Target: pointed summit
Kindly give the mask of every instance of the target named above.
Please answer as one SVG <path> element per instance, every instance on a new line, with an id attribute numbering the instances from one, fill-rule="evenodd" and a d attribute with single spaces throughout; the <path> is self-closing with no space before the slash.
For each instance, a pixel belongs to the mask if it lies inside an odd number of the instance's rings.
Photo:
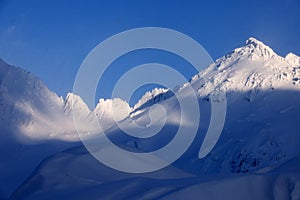
<path id="1" fill-rule="evenodd" d="M 274 88 L 290 88 L 299 87 L 300 81 L 299 82 L 300 72 L 300 57 L 292 53 L 287 54 L 285 58 L 278 55 L 269 47 L 255 38 L 251 37 L 246 41 L 246 45 L 236 49 L 230 53 L 217 60 L 214 64 L 212 64 L 204 71 L 195 78 L 192 81 L 199 80 L 205 76 L 206 80 L 213 80 L 212 83 L 208 83 L 204 84 L 202 94 L 208 95 L 212 90 L 235 91 L 242 91 L 246 92 L 254 90 L 268 90 Z M 215 70 L 217 75 L 211 75 Z M 207 76 L 208 73 L 210 77 Z"/>
<path id="2" fill-rule="evenodd" d="M 232 65 L 233 65 L 241 60 L 248 60 L 264 62 L 270 59 L 275 61 L 275 62 L 279 61 L 283 61 L 286 60 L 282 57 L 276 54 L 270 47 L 266 45 L 262 42 L 253 37 L 250 37 L 250 38 L 246 40 L 245 45 L 242 46 L 233 50 L 233 51 L 226 55 L 216 60 L 215 64 L 211 64 L 212 69 L 215 65 L 220 70 Z"/>
<path id="3" fill-rule="evenodd" d="M 251 37 L 246 40 L 246 45 L 253 44 L 254 46 L 261 45 L 267 46 L 262 42 L 253 37 Z"/>
<path id="4" fill-rule="evenodd" d="M 285 60 L 291 64 L 296 65 L 294 66 L 300 65 L 300 57 L 292 53 L 288 53 L 285 57 Z"/>
<path id="5" fill-rule="evenodd" d="M 275 58 L 280 60 L 283 59 L 283 58 L 276 54 L 270 47 L 266 45 L 262 42 L 258 40 L 253 37 L 250 37 L 250 38 L 246 40 L 246 43 L 243 47 L 235 49 L 234 52 L 240 55 L 241 56 L 246 56 L 250 59 L 253 60 L 260 59 Z"/>
<path id="6" fill-rule="evenodd" d="M 76 112 L 74 113 L 83 117 L 87 117 L 90 112 L 91 112 L 88 107 L 85 103 L 81 98 L 81 97 L 72 93 L 68 93 L 66 98 L 65 100 L 64 111 L 67 116 L 72 116 L 73 112 Z"/>

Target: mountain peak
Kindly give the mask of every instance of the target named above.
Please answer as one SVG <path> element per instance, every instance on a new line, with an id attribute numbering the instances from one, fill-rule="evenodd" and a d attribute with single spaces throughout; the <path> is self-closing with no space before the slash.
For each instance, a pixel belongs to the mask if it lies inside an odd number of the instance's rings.
<path id="1" fill-rule="evenodd" d="M 193 78 L 193 83 L 204 77 L 208 80 L 212 80 L 209 82 L 201 85 L 200 91 L 202 96 L 208 95 L 212 90 L 233 91 L 241 91 L 245 92 L 252 91 L 267 90 L 277 88 L 282 88 L 297 89 L 300 83 L 299 79 L 300 75 L 300 71 L 298 67 L 300 66 L 300 57 L 292 53 L 287 54 L 285 57 L 278 56 L 271 48 L 260 41 L 252 37 L 250 37 L 244 46 L 237 48 L 233 51 L 217 60 L 201 73 Z"/>
<path id="2" fill-rule="evenodd" d="M 262 42 L 252 37 L 251 37 L 247 40 L 246 41 L 246 47 L 250 47 L 251 51 L 252 49 L 251 54 L 252 52 L 256 53 L 259 53 L 259 55 L 265 57 L 269 57 L 278 56 L 270 47 L 266 45 Z M 255 51 L 256 50 L 258 51 Z"/>
<path id="3" fill-rule="evenodd" d="M 242 56 L 244 57 L 245 56 L 252 60 L 266 59 L 271 58 L 275 58 L 280 60 L 283 59 L 283 58 L 276 54 L 270 47 L 266 45 L 262 42 L 258 40 L 253 37 L 250 37 L 250 38 L 246 40 L 246 44 L 243 46 L 234 50 L 234 53 L 237 54 L 238 57 Z"/>
<path id="4" fill-rule="evenodd" d="M 68 93 L 66 98 L 65 100 L 64 111 L 67 116 L 72 116 L 73 111 L 75 111 L 78 115 L 78 113 L 85 117 L 91 112 L 88 107 L 85 103 L 81 98 L 81 97 L 77 95 L 72 93 Z"/>
<path id="5" fill-rule="evenodd" d="M 285 59 L 287 62 L 296 66 L 296 65 L 300 65 L 300 57 L 292 53 L 288 53 L 285 57 Z"/>
<path id="6" fill-rule="evenodd" d="M 244 45 L 233 50 L 233 51 L 226 55 L 218 59 L 217 59 L 215 63 L 211 65 L 212 69 L 215 65 L 220 70 L 239 62 L 239 60 L 244 60 L 261 61 L 263 62 L 267 60 L 273 60 L 274 58 L 274 62 L 281 61 L 285 60 L 284 59 L 284 58 L 276 54 L 270 47 L 266 45 L 262 42 L 253 37 L 249 37 L 251 38 L 247 39 L 245 45 Z M 290 55 L 289 58 L 293 57 L 295 57 Z"/>
<path id="7" fill-rule="evenodd" d="M 250 45 L 251 44 L 255 46 L 259 46 L 257 45 L 268 47 L 268 46 L 264 44 L 264 43 L 253 37 L 249 37 L 246 41 L 246 45 Z"/>

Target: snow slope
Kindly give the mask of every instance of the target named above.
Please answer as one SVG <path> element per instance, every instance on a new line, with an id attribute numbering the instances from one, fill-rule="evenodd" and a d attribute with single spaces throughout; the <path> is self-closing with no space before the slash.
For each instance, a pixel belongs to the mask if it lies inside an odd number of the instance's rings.
<path id="1" fill-rule="evenodd" d="M 62 98 L 60 98 L 53 92 L 48 89 L 40 80 L 29 73 L 19 68 L 7 65 L 4 61 L 0 60 L 0 72 L 1 110 L 1 127 L 5 127 L 14 131 L 16 131 L 16 127 L 20 129 L 19 133 L 12 134 L 11 137 L 19 137 L 18 139 L 25 140 L 30 138 L 41 139 L 51 135 L 51 131 L 56 132 L 54 128 L 57 123 L 62 117 L 63 110 L 61 109 L 64 103 Z"/>
<path id="2" fill-rule="evenodd" d="M 81 147 L 69 150 L 58 154 L 43 162 L 30 179 L 11 196 L 11 199 L 97 199 L 200 199 L 209 199 L 216 200 L 225 198 L 234 200 L 247 199 L 251 200 L 254 199 L 261 200 L 272 199 L 299 199 L 300 191 L 300 172 L 299 168 L 300 160 L 299 155 L 293 158 L 282 165 L 259 171 L 242 175 L 231 174 L 229 175 L 214 175 L 202 177 L 187 173 L 171 166 L 161 171 L 143 175 L 129 174 L 122 173 L 108 168 L 97 161 Z"/>
<path id="3" fill-rule="evenodd" d="M 299 57 L 291 53 L 284 57 L 279 56 L 269 47 L 254 38 L 249 38 L 244 46 L 236 49 L 227 55 L 219 59 L 205 70 L 196 75 L 191 79 L 191 83 L 197 92 L 201 110 L 201 119 L 197 137 L 191 146 L 184 155 L 170 166 L 160 171 L 146 174 L 126 174 L 111 169 L 98 162 L 81 146 L 62 152 L 43 161 L 26 181 L 12 194 L 12 199 L 50 199 L 57 198 L 82 199 L 86 198 L 95 199 L 180 199 L 184 198 L 199 199 L 220 199 L 225 197 L 231 199 L 299 199 L 300 193 L 299 177 L 300 133 L 300 114 L 300 66 Z M 166 95 L 166 91 L 157 89 L 145 95 L 128 117 L 122 121 L 122 126 L 130 126 L 133 122 L 145 127 L 150 121 L 148 113 L 153 103 L 163 105 L 169 117 L 157 140 L 151 139 L 147 140 L 127 137 L 122 137 L 122 132 L 117 126 L 107 130 L 107 134 L 118 146 L 124 146 L 133 151 L 148 151 L 162 147 L 171 140 L 178 125 L 180 112 L 178 103 L 174 95 Z M 211 101 L 221 102 L 225 99 L 216 99 L 211 95 L 217 91 L 227 92 L 227 109 L 225 125 L 220 138 L 213 150 L 203 159 L 198 159 L 198 152 L 208 127 L 211 113 Z M 153 109 L 153 114 L 159 118 L 159 110 Z M 186 85 L 183 85 L 177 92 L 183 92 Z M 154 98 L 156 93 L 160 98 Z"/>

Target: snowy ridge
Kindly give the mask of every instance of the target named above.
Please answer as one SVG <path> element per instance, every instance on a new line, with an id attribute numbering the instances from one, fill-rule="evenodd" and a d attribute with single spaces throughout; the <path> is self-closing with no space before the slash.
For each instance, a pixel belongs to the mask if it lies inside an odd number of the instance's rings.
<path id="1" fill-rule="evenodd" d="M 0 124 L 14 131 L 20 129 L 20 133 L 12 133 L 19 138 L 21 143 L 26 142 L 32 142 L 31 137 L 34 141 L 39 138 L 45 140 L 49 139 L 74 140 L 79 140 L 73 122 L 73 112 L 79 117 L 82 124 L 78 125 L 88 130 L 91 125 L 91 129 L 95 129 L 93 121 L 89 120 L 89 115 L 96 115 L 98 120 L 105 121 L 106 127 L 112 126 L 114 121 L 112 107 L 115 111 L 117 120 L 121 120 L 127 116 L 131 109 L 127 103 L 120 99 L 106 100 L 100 99 L 95 109 L 91 112 L 85 103 L 79 96 L 72 93 L 68 93 L 65 100 L 57 95 L 46 87 L 44 83 L 34 76 L 22 69 L 11 66 L 0 60 L 0 110 L 2 113 L 0 120 Z"/>
<path id="2" fill-rule="evenodd" d="M 62 108 L 64 103 L 63 99 L 47 88 L 42 81 L 22 69 L 7 65 L 4 61 L 0 60 L 0 89 L 1 93 L 0 97 L 1 101 L 0 110 L 2 110 L 4 114 L 1 119 L 0 123 L 8 128 L 13 130 L 21 129 L 21 133 L 18 134 L 17 137 L 23 134 L 24 138 L 28 137 L 43 138 L 53 132 L 57 132 L 57 124 L 63 117 L 63 110 Z"/>
<path id="3" fill-rule="evenodd" d="M 138 102 L 134 105 L 133 110 L 135 110 L 141 107 L 145 107 L 150 106 L 162 100 L 164 100 L 170 97 L 171 95 L 171 93 L 169 89 L 161 88 L 155 88 L 151 91 L 149 91 L 144 94 Z"/>

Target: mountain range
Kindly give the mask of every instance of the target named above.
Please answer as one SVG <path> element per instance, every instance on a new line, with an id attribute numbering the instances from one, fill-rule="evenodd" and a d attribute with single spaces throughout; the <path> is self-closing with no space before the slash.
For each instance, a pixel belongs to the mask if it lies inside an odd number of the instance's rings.
<path id="1" fill-rule="evenodd" d="M 87 133 L 92 137 L 99 132 L 98 123 L 113 142 L 119 146 L 125 146 L 131 151 L 146 152 L 161 148 L 173 138 L 180 123 L 180 107 L 173 92 L 167 89 L 156 88 L 148 92 L 132 107 L 121 99 L 100 99 L 94 110 L 90 110 L 83 100 L 77 94 L 69 93 L 66 98 L 59 97 L 56 93 L 48 89 L 44 83 L 28 71 L 9 65 L 0 59 L 0 150 L 1 154 L 0 161 L 0 199 L 85 199 L 174 199 L 191 198 L 218 199 L 222 198 L 237 199 L 300 199 L 300 114 L 300 57 L 290 52 L 284 57 L 278 55 L 268 46 L 254 38 L 249 38 L 243 46 L 218 59 L 204 70 L 192 77 L 189 83 L 196 91 L 201 113 L 198 132 L 192 144 L 183 155 L 169 166 L 159 171 L 143 174 L 130 174 L 117 171 L 102 164 L 91 155 L 80 142 L 77 130 Z M 217 106 L 226 100 L 226 116 L 221 135 L 211 152 L 203 158 L 199 159 L 199 148 L 204 141 L 212 114 L 212 102 Z M 123 127 L 132 127 L 134 123 L 145 127 L 152 123 L 158 123 L 161 119 L 161 109 L 154 109 L 156 105 L 163 106 L 169 117 L 159 135 L 149 139 L 124 136 L 123 131 L 114 123 L 113 114 L 117 113 L 117 117 Z M 81 123 L 75 126 L 73 120 L 74 111 L 79 116 Z M 216 99 L 213 94 L 217 92 L 226 94 L 226 98 Z M 184 94 L 185 83 L 174 94 Z M 150 120 L 149 112 L 156 118 Z"/>

